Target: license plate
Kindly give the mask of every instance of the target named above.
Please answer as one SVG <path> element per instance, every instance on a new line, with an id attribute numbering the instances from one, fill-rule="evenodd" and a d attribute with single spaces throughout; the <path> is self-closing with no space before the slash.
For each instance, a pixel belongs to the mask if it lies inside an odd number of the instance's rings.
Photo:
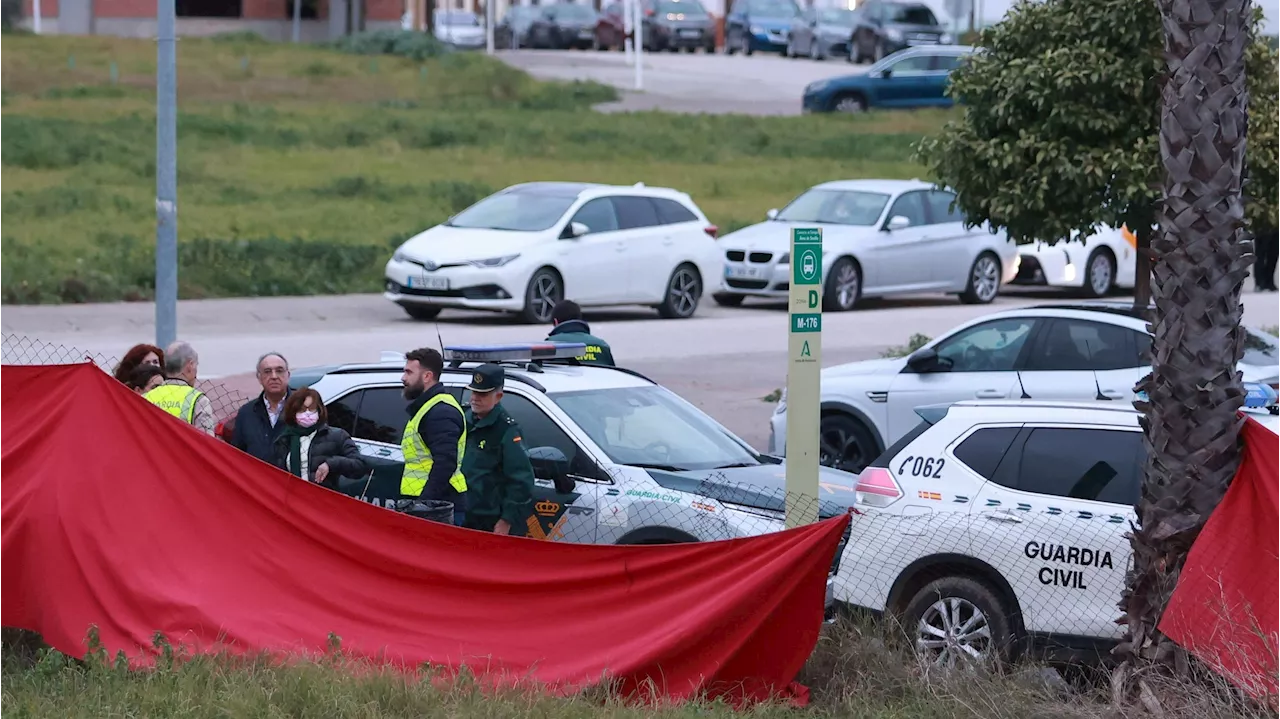
<path id="1" fill-rule="evenodd" d="M 700 36 L 700 32 L 697 30 L 679 30 L 679 37 L 694 38 Z"/>
<path id="2" fill-rule="evenodd" d="M 593 31 L 588 30 L 584 30 L 579 32 L 579 37 L 583 39 L 590 39 L 594 37 Z"/>
<path id="3" fill-rule="evenodd" d="M 752 267 L 746 266 L 727 266 L 725 270 L 725 276 L 734 279 L 760 279 L 765 277 L 765 268 Z"/>
<path id="4" fill-rule="evenodd" d="M 413 289 L 436 290 L 449 290 L 449 284 L 448 279 L 444 277 L 436 277 L 420 276 L 418 277 L 409 277 L 406 283 L 406 287 Z"/>

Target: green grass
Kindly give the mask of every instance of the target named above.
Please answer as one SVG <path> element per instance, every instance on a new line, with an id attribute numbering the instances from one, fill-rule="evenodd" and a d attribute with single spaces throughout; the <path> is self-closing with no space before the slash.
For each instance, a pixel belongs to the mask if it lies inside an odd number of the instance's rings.
<path id="1" fill-rule="evenodd" d="M 901 635 L 863 618 L 846 620 L 825 629 L 817 648 L 798 680 L 811 688 L 811 705 L 806 708 L 765 704 L 740 713 L 722 702 L 696 701 L 684 706 L 637 706 L 600 685 L 569 697 L 546 697 L 531 687 L 495 693 L 481 690 L 467 672 L 446 681 L 435 673 L 399 674 L 343 656 L 339 637 L 331 635 L 329 654 L 283 663 L 259 657 L 179 657 L 162 639 L 155 642 L 160 654 L 155 669 L 130 672 L 87 639 L 90 653 L 82 663 L 40 646 L 37 636 L 6 629 L 3 659 L 3 704 L 6 718 L 53 717 L 68 719 L 111 717 L 323 717 L 327 719 L 391 717 L 443 717 L 489 719 L 560 717 L 612 719 L 984 719 L 1094 719 L 1150 716 L 1138 708 L 1110 706 L 1106 674 L 1079 672 L 1045 678 L 1043 668 L 1025 664 L 1004 672 L 941 673 L 916 663 L 906 651 Z M 1149 674 L 1144 680 L 1163 705 L 1166 719 L 1274 718 L 1274 712 L 1243 699 L 1239 693 L 1215 679 L 1184 685 Z"/>
<path id="2" fill-rule="evenodd" d="M 393 246 L 497 188 L 532 180 L 576 180 L 670 186 L 689 192 L 723 232 L 750 224 L 812 184 L 835 178 L 920 176 L 922 169 L 910 163 L 912 145 L 946 120 L 945 112 L 837 117 L 688 116 L 659 113 L 598 114 L 587 108 L 617 97 L 614 89 L 592 83 L 544 83 L 480 54 L 436 53 L 428 44 L 399 45 L 385 37 L 337 48 L 300 48 L 231 36 L 204 40 L 185 37 L 179 49 L 179 230 L 182 297 L 377 291 L 382 265 Z M 154 43 L 122 39 L 8 35 L 3 45 L 2 198 L 4 223 L 0 285 L 5 303 L 145 299 L 152 293 L 155 182 Z M 111 63 L 118 67 L 118 83 L 111 83 Z"/>

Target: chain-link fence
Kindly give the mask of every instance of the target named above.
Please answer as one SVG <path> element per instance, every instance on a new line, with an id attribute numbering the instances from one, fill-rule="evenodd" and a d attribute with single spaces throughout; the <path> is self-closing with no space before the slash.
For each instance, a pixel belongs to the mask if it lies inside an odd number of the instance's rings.
<path id="1" fill-rule="evenodd" d="M 5 333 L 0 338 L 0 354 L 4 364 L 23 365 L 47 365 L 93 363 L 109 374 L 113 374 L 119 364 L 119 358 L 105 355 L 101 353 L 86 352 L 73 347 L 45 342 L 27 336 Z M 252 397 L 249 393 L 217 381 L 201 380 L 197 387 L 209 397 L 216 420 L 220 422 L 234 416 L 240 407 Z"/>
<path id="2" fill-rule="evenodd" d="M 917 648 L 943 663 L 1004 653 L 1016 638 L 1039 638 L 1052 647 L 1093 650 L 1121 637 L 1119 604 L 1130 559 L 1130 509 L 1117 506 L 1109 511 L 1085 511 L 1078 502 L 1037 496 L 1002 505 L 1000 499 L 921 491 L 886 499 L 870 487 L 859 494 L 856 475 L 824 475 L 818 498 L 787 496 L 782 464 L 699 470 L 677 465 L 608 463 L 576 446 L 571 438 L 542 441 L 526 426 L 525 440 L 546 446 L 527 447 L 536 476 L 530 511 L 513 533 L 540 540 L 598 544 L 654 544 L 722 540 L 782 531 L 788 510 L 810 519 L 851 514 L 851 524 L 833 561 L 828 590 L 833 607 L 863 608 L 896 616 Z M 363 501 L 394 508 L 400 498 L 399 429 L 370 422 L 368 434 L 355 416 L 340 419 L 336 402 L 330 404 L 329 421 L 337 427 L 348 421 L 366 463 L 362 472 L 331 482 L 340 491 Z M 2 336 L 5 363 L 34 364 L 93 362 L 110 373 L 115 359 L 13 335 Z M 219 419 L 232 415 L 250 396 L 218 383 L 204 383 Z M 656 441 L 635 451 L 653 460 L 671 449 Z M 619 428 L 582 428 L 587 437 Z"/>

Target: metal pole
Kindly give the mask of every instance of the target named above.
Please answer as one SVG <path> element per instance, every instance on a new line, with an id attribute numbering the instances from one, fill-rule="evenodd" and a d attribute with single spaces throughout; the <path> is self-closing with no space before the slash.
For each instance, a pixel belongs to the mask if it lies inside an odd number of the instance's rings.
<path id="1" fill-rule="evenodd" d="M 292 41 L 295 45 L 300 42 L 300 32 L 301 8 L 302 0 L 292 0 L 293 4 L 292 27 Z"/>
<path id="2" fill-rule="evenodd" d="M 629 36 L 632 32 L 633 28 L 632 15 L 632 4 L 634 0 L 624 0 L 623 4 L 624 36 L 623 40 L 624 60 L 629 65 L 633 60 L 633 41 Z"/>
<path id="3" fill-rule="evenodd" d="M 156 209 L 157 214 L 155 300 L 157 346 L 166 347 L 176 339 L 177 329 L 176 309 L 178 292 L 178 269 L 176 227 L 176 75 L 175 0 L 158 0 L 157 110 Z"/>
<path id="4" fill-rule="evenodd" d="M 33 32 L 38 35 L 42 33 L 42 15 L 41 0 L 33 0 Z"/>
<path id="5" fill-rule="evenodd" d="M 497 11 L 496 4 L 497 0 L 485 0 L 486 46 L 486 50 L 489 55 L 494 54 L 496 46 L 495 41 L 495 23 Z"/>
<path id="6" fill-rule="evenodd" d="M 634 48 L 635 72 L 635 91 L 643 90 L 643 42 L 642 3 L 638 0 L 633 0 L 632 4 L 634 13 L 633 22 L 633 27 L 635 39 Z"/>

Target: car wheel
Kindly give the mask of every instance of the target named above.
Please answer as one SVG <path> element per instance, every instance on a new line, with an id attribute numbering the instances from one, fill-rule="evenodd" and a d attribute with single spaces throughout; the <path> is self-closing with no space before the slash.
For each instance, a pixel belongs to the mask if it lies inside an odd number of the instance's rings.
<path id="1" fill-rule="evenodd" d="M 792 44 L 789 39 L 788 42 L 783 52 L 784 57 L 796 59 L 800 56 L 796 53 Z"/>
<path id="2" fill-rule="evenodd" d="M 724 53 L 727 55 L 732 55 L 736 53 L 738 47 L 735 36 L 727 32 L 724 45 Z"/>
<path id="3" fill-rule="evenodd" d="M 833 413 L 821 417 L 819 436 L 819 460 L 821 465 L 852 473 L 859 472 L 875 459 L 879 451 L 873 434 L 862 421 L 845 414 Z"/>
<path id="4" fill-rule="evenodd" d="M 1115 262 L 1110 253 L 1102 249 L 1095 249 L 1087 259 L 1085 276 L 1082 284 L 1085 294 L 1092 298 L 1099 298 L 1108 294 L 1114 285 L 1115 279 Z"/>
<path id="5" fill-rule="evenodd" d="M 740 36 L 741 50 L 744 56 L 751 56 L 754 52 L 749 35 L 748 37 L 745 33 Z"/>
<path id="6" fill-rule="evenodd" d="M 962 302 L 969 304 L 987 304 L 993 301 L 998 295 L 1002 271 L 1000 262 L 996 256 L 988 252 L 984 252 L 976 258 L 970 270 L 966 289 L 961 295 Z"/>
<path id="7" fill-rule="evenodd" d="M 526 292 L 524 309 L 520 312 L 520 317 L 525 323 L 536 324 L 545 324 L 551 321 L 554 308 L 558 302 L 564 298 L 563 288 L 560 277 L 551 268 L 543 268 L 534 273 L 529 282 Z"/>
<path id="8" fill-rule="evenodd" d="M 702 288 L 701 280 L 696 270 L 692 265 L 682 264 L 675 269 L 669 280 L 663 303 L 658 308 L 660 316 L 667 319 L 682 319 L 690 317 L 695 313 L 701 296 Z"/>
<path id="9" fill-rule="evenodd" d="M 835 112 L 851 114 L 859 114 L 865 112 L 867 108 L 866 101 L 861 95 L 854 93 L 843 93 L 835 96 L 831 103 L 831 111 Z"/>
<path id="10" fill-rule="evenodd" d="M 716 304 L 725 307 L 737 307 L 743 304 L 745 298 L 743 295 L 724 293 L 716 293 L 711 296 Z"/>
<path id="11" fill-rule="evenodd" d="M 847 257 L 839 258 L 833 265 L 825 282 L 823 301 L 823 311 L 838 312 L 851 310 L 855 307 L 861 294 L 861 282 L 860 269 L 853 260 Z"/>
<path id="12" fill-rule="evenodd" d="M 407 305 L 402 307 L 406 314 L 414 320 L 430 320 L 436 318 L 440 313 L 442 308 L 436 306 L 418 305 Z"/>
<path id="13" fill-rule="evenodd" d="M 809 52 L 809 58 L 814 61 L 821 61 L 825 59 L 825 57 L 820 48 L 818 42 L 815 41 L 810 43 Z"/>
<path id="14" fill-rule="evenodd" d="M 1009 658 L 1014 638 L 1010 609 L 997 593 L 985 584 L 966 577 L 948 576 L 931 582 L 917 592 L 907 605 L 902 617 L 902 626 L 918 655 L 935 667 L 950 669 L 968 665 L 1004 661 Z"/>

